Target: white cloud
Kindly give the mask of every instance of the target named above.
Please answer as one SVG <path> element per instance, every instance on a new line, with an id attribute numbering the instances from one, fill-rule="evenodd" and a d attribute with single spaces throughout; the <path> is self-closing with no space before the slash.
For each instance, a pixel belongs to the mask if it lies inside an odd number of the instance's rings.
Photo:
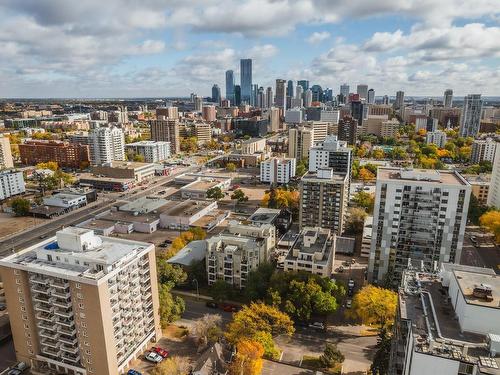
<path id="1" fill-rule="evenodd" d="M 323 32 L 314 32 L 305 40 L 309 43 L 312 44 L 316 44 L 321 42 L 329 38 L 330 38 L 331 34 L 330 33 L 326 31 L 321 31 Z"/>

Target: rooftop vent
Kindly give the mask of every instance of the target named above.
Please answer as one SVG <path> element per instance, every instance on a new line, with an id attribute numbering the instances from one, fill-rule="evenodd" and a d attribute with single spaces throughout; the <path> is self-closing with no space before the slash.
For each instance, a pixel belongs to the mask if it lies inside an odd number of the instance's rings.
<path id="1" fill-rule="evenodd" d="M 487 301 L 492 301 L 493 299 L 491 286 L 486 284 L 482 284 L 478 285 L 475 285 L 474 289 L 473 290 L 473 296 L 477 298 L 483 299 Z"/>

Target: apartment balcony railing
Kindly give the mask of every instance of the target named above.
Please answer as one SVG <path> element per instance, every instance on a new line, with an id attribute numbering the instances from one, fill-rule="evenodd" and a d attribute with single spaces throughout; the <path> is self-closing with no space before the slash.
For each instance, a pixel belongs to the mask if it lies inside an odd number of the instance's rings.
<path id="1" fill-rule="evenodd" d="M 54 306 L 59 307 L 64 309 L 68 309 L 73 306 L 72 305 L 71 301 L 62 300 L 58 299 L 54 299 L 53 304 Z"/>
<path id="2" fill-rule="evenodd" d="M 35 315 L 38 320 L 49 322 L 52 324 L 54 323 L 56 319 L 54 315 L 50 312 L 42 311 L 40 311 L 35 314 Z M 35 306 L 35 310 L 37 310 L 36 305 Z"/>
<path id="3" fill-rule="evenodd" d="M 66 337 L 61 335 L 60 337 L 59 335 L 59 341 L 65 344 L 72 346 L 74 346 L 78 344 L 78 339 L 75 337 Z"/>
<path id="4" fill-rule="evenodd" d="M 73 346 L 64 344 L 60 346 L 60 348 L 63 352 L 64 353 L 69 353 L 74 355 L 78 353 L 79 352 L 79 348 L 77 346 Z"/>
<path id="5" fill-rule="evenodd" d="M 35 275 L 31 275 L 29 278 L 30 282 L 40 284 L 46 287 L 47 285 L 47 278 L 43 277 L 44 276 Z"/>
<path id="6" fill-rule="evenodd" d="M 51 280 L 49 283 L 52 287 L 60 289 L 65 289 L 69 288 L 69 283 L 65 281 L 57 280 Z"/>
<path id="7" fill-rule="evenodd" d="M 47 295 L 52 293 L 51 292 L 54 290 L 51 288 L 49 288 L 46 286 L 41 285 L 41 284 L 36 283 L 31 287 L 31 291 L 35 293 L 43 294 Z"/>
<path id="8" fill-rule="evenodd" d="M 71 294 L 69 290 L 55 289 L 54 290 L 51 294 L 52 294 L 52 296 L 63 299 L 67 299 L 71 297 Z"/>
<path id="9" fill-rule="evenodd" d="M 75 323 L 73 319 L 69 318 L 64 318 L 58 317 L 56 323 L 61 326 L 64 327 L 72 329 L 75 327 Z"/>
<path id="10" fill-rule="evenodd" d="M 72 318 L 74 314 L 72 310 L 66 309 L 67 310 L 59 308 L 58 308 L 54 310 L 54 314 L 65 318 Z"/>
<path id="11" fill-rule="evenodd" d="M 58 348 L 54 348 L 49 346 L 42 346 L 41 350 L 42 352 L 42 353 L 55 357 L 59 358 L 61 356 L 61 352 Z"/>
<path id="12" fill-rule="evenodd" d="M 54 299 L 44 294 L 42 294 L 36 293 L 38 294 L 33 294 L 33 298 L 32 296 L 33 301 L 38 302 L 49 304 L 51 304 L 53 300 Z"/>
<path id="13" fill-rule="evenodd" d="M 69 336 L 73 336 L 77 334 L 76 328 L 70 328 L 63 326 L 58 326 L 57 331 L 61 334 L 63 334 Z M 62 337 L 61 338 L 62 340 Z"/>
<path id="14" fill-rule="evenodd" d="M 55 332 L 47 330 L 40 330 L 38 334 L 39 334 L 40 337 L 45 338 L 50 340 L 54 340 L 54 342 L 58 342 L 56 341 L 59 335 L 57 332 Z M 43 343 L 43 340 L 42 341 Z"/>
<path id="15" fill-rule="evenodd" d="M 73 363 L 79 363 L 80 361 L 80 356 L 78 355 L 73 355 L 68 353 L 64 353 L 64 351 L 61 355 L 62 358 L 66 361 Z"/>
<path id="16" fill-rule="evenodd" d="M 54 307 L 44 303 L 36 303 L 34 306 L 35 311 L 39 312 L 43 312 L 48 314 L 52 314 L 54 311 Z"/>

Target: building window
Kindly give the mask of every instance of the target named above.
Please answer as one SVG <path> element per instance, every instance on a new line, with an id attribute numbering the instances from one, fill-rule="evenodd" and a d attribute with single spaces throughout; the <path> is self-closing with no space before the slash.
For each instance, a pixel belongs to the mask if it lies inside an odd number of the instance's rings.
<path id="1" fill-rule="evenodd" d="M 82 293 L 77 293 L 77 298 L 82 299 L 84 298 Z"/>
<path id="2" fill-rule="evenodd" d="M 75 283 L 75 288 L 80 289 L 81 289 L 81 284 L 79 283 Z"/>
<path id="3" fill-rule="evenodd" d="M 86 322 L 81 322 L 81 326 L 82 328 L 86 328 L 87 326 Z"/>
<path id="4" fill-rule="evenodd" d="M 16 278 L 15 281 L 16 284 L 20 285 L 21 284 L 21 280 L 18 278 Z"/>
<path id="5" fill-rule="evenodd" d="M 29 324 L 25 323 L 24 322 L 24 327 L 25 329 L 29 329 L 30 328 Z"/>
<path id="6" fill-rule="evenodd" d="M 84 304 L 83 303 L 79 303 L 78 305 L 80 309 L 84 309 Z"/>
<path id="7" fill-rule="evenodd" d="M 24 303 L 25 302 L 24 297 L 20 296 L 22 297 L 19 297 L 19 301 L 20 303 Z"/>
<path id="8" fill-rule="evenodd" d="M 16 269 L 14 271 L 14 275 L 20 275 L 20 271 Z"/>

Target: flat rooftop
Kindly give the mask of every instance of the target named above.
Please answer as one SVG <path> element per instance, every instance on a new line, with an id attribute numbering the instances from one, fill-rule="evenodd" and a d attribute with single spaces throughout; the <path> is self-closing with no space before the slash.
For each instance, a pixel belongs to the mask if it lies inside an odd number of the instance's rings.
<path id="1" fill-rule="evenodd" d="M 159 214 L 151 212 L 138 214 L 135 216 L 134 212 L 126 211 L 108 211 L 108 212 L 97 217 L 102 220 L 117 222 L 134 223 L 151 223 L 159 220 Z"/>
<path id="2" fill-rule="evenodd" d="M 220 182 L 221 181 L 213 180 L 196 180 L 191 183 L 183 187 L 181 187 L 181 190 L 189 190 L 194 191 L 192 190 L 202 191 L 206 191 L 211 188 L 217 186 Z"/>
<path id="3" fill-rule="evenodd" d="M 130 201 L 127 203 L 119 207 L 119 211 L 133 212 L 137 212 L 141 214 L 151 212 L 156 210 L 170 202 L 165 199 L 161 198 L 153 198 L 145 196 L 147 197 L 142 197 L 138 199 Z"/>
<path id="4" fill-rule="evenodd" d="M 140 169 L 154 165 L 153 163 L 145 163 L 130 161 L 112 161 L 112 162 L 102 166 L 96 167 L 97 168 L 106 168 L 129 169 Z"/>
<path id="5" fill-rule="evenodd" d="M 462 293 L 467 303 L 470 304 L 489 307 L 491 308 L 500 309 L 500 276 L 488 274 L 481 274 L 457 270 L 454 270 L 455 276 Z M 485 284 L 491 287 L 493 292 L 492 294 L 493 300 L 488 301 L 474 297 L 473 294 L 474 287 L 482 284 Z"/>
<path id="6" fill-rule="evenodd" d="M 107 220 L 97 219 L 91 219 L 89 220 L 84 222 L 77 225 L 81 228 L 92 229 L 100 229 L 102 230 L 107 229 L 115 225 L 114 224 L 114 223 Z"/>
<path id="7" fill-rule="evenodd" d="M 190 200 L 186 200 L 179 202 L 173 202 L 176 204 L 168 206 L 168 209 L 162 210 L 162 214 L 170 216 L 184 216 L 189 217 L 204 209 L 213 203 L 212 201 L 193 200 L 189 199 Z"/>
<path id="8" fill-rule="evenodd" d="M 281 211 L 281 209 L 264 208 L 259 208 L 249 217 L 248 221 L 255 223 L 270 224 L 274 222 L 276 218 L 280 215 Z"/>
<path id="9" fill-rule="evenodd" d="M 76 251 L 60 248 L 58 242 L 58 234 L 61 233 L 79 236 L 94 231 L 84 228 L 68 227 L 56 233 L 56 236 L 41 242 L 17 253 L 0 260 L 0 265 L 17 268 L 26 269 L 31 272 L 48 273 L 53 272 L 61 274 L 65 277 L 71 277 L 86 278 L 90 280 L 97 280 L 101 278 L 106 274 L 102 271 L 96 271 L 91 267 L 97 263 L 112 267 L 113 269 L 120 264 L 126 263 L 132 258 L 140 252 L 152 246 L 151 244 L 136 241 L 93 235 L 100 239 L 99 243 L 96 247 L 82 251 Z M 55 261 L 57 255 L 62 259 L 66 258 L 79 260 L 79 264 L 60 261 Z M 53 254 L 52 261 L 49 261 L 45 254 Z"/>
<path id="10" fill-rule="evenodd" d="M 450 185 L 470 185 L 461 175 L 454 171 L 444 170 L 414 169 L 397 168 L 383 167 L 379 167 L 377 173 L 377 180 L 392 180 L 409 181 L 421 184 L 434 184 L 438 183 Z"/>

